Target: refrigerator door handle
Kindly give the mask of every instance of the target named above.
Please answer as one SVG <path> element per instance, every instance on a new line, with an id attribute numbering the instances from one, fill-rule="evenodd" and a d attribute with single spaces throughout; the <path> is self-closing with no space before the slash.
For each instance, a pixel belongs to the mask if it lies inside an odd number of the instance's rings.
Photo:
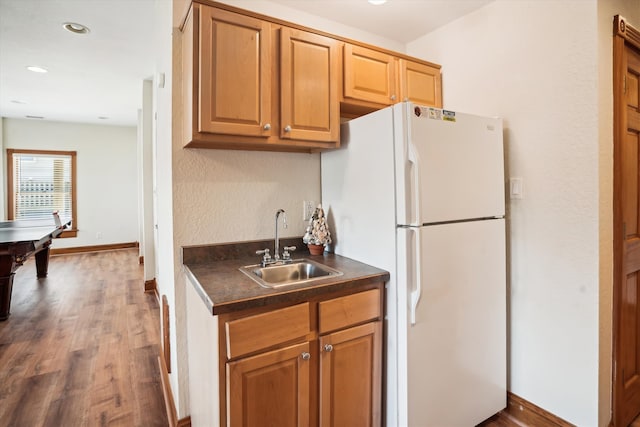
<path id="1" fill-rule="evenodd" d="M 414 247 L 412 252 L 414 256 L 412 269 L 414 274 L 415 288 L 410 291 L 410 319 L 411 325 L 416 325 L 416 312 L 421 296 L 421 278 L 422 274 L 421 267 L 421 234 L 420 229 L 413 229 L 412 227 L 411 231 L 414 235 Z"/>
<path id="2" fill-rule="evenodd" d="M 412 184 L 413 192 L 412 201 L 414 209 L 415 221 L 412 225 L 421 225 L 420 220 L 421 220 L 420 211 L 420 178 L 419 173 L 420 169 L 419 164 L 420 162 L 419 155 L 414 145 L 409 141 L 407 144 L 407 161 L 413 165 L 411 175 L 413 180 Z M 412 220 L 409 217 L 409 222 Z"/>

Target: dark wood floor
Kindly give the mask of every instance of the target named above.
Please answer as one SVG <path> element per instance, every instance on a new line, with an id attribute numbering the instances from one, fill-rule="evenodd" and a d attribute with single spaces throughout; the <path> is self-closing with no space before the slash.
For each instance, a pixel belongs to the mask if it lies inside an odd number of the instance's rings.
<path id="1" fill-rule="evenodd" d="M 137 249 L 50 257 L 49 278 L 37 280 L 34 259 L 29 260 L 16 272 L 10 318 L 0 323 L 0 426 L 51 426 L 167 426 L 157 360 L 159 353 L 159 308 L 154 294 L 144 294 L 142 267 L 138 263 Z"/>

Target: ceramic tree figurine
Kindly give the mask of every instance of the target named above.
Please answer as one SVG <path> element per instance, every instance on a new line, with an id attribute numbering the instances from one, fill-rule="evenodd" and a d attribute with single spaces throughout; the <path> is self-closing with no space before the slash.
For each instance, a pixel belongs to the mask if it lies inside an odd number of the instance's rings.
<path id="1" fill-rule="evenodd" d="M 307 244 L 312 255 L 317 255 L 322 254 L 325 245 L 331 243 L 331 238 L 324 212 L 320 203 L 312 215 L 303 238 L 303 242 Z"/>

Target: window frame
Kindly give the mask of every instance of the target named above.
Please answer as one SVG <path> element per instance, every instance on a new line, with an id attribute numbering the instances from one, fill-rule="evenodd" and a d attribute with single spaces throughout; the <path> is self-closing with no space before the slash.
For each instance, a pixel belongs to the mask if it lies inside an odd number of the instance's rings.
<path id="1" fill-rule="evenodd" d="M 72 218 L 71 228 L 65 230 L 59 237 L 66 238 L 77 237 L 77 170 L 76 163 L 77 151 L 48 150 L 26 149 L 15 149 L 9 148 L 6 150 L 7 158 L 7 197 L 8 201 L 7 210 L 7 215 L 9 220 L 14 220 L 15 213 L 14 208 L 14 201 L 15 197 L 14 190 L 14 169 L 13 164 L 14 158 L 14 154 L 27 154 L 35 156 L 42 155 L 62 155 L 71 157 L 71 175 L 72 189 L 71 193 L 72 211 Z"/>

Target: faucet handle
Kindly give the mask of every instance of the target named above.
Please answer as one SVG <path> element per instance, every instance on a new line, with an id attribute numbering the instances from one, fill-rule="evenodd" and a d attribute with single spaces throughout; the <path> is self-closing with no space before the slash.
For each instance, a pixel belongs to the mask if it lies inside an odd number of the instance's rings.
<path id="1" fill-rule="evenodd" d="M 270 251 L 267 247 L 266 249 L 256 251 L 256 255 L 263 255 L 262 263 L 264 267 L 267 263 L 271 261 Z"/>
<path id="2" fill-rule="evenodd" d="M 283 249 L 283 260 L 290 260 L 290 252 L 292 252 L 296 250 L 296 246 L 285 246 Z"/>

